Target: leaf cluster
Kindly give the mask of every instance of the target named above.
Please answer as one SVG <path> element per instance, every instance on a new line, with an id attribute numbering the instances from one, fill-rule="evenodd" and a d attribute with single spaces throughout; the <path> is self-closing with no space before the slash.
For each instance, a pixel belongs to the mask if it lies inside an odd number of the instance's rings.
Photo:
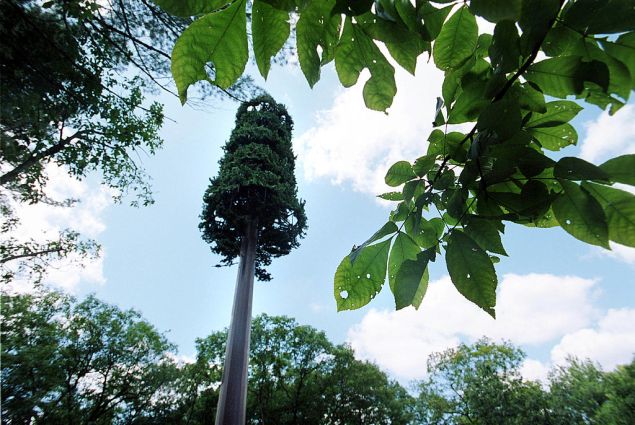
<path id="1" fill-rule="evenodd" d="M 358 308 L 368 303 L 381 289 L 387 277 L 398 309 L 410 305 L 419 307 L 427 288 L 429 264 L 444 252 L 449 274 L 458 291 L 494 317 L 497 281 L 494 265 L 506 254 L 501 237 L 507 221 L 531 227 L 561 227 L 578 240 L 610 249 L 609 241 L 635 247 L 635 197 L 627 191 L 611 187 L 617 183 L 635 185 L 635 155 L 625 155 L 596 166 L 576 157 L 566 157 L 558 151 L 577 143 L 577 133 L 571 122 L 587 103 L 615 113 L 627 102 L 635 86 L 635 11 L 630 0 L 510 0 L 506 1 L 384 0 L 366 1 L 254 0 L 251 30 L 255 58 L 263 77 L 267 75 L 270 60 L 294 29 L 300 67 L 311 87 L 319 80 L 321 67 L 333 61 L 342 86 L 348 87 L 357 83 L 362 69 L 371 73 L 362 90 L 367 107 L 386 112 L 396 93 L 393 62 L 414 74 L 418 58 L 426 52 L 445 76 L 437 102 L 427 152 L 413 162 L 398 161 L 386 173 L 386 183 L 397 190 L 379 196 L 398 203 L 385 226 L 341 261 L 335 274 L 334 290 L 338 310 Z M 204 79 L 224 88 L 242 74 L 249 55 L 245 16 L 247 0 L 221 0 L 212 2 L 156 0 L 169 12 L 198 17 L 174 45 L 172 71 L 183 101 L 191 84 Z M 495 25 L 492 34 L 479 32 L 477 15 Z M 204 64 L 211 61 L 217 66 L 215 78 L 203 73 Z M 453 131 L 456 124 L 470 130 Z"/>
<path id="2" fill-rule="evenodd" d="M 278 104 L 269 96 L 260 96 L 240 105 L 236 117 L 236 125 L 224 148 L 225 154 L 219 162 L 220 167 L 218 176 L 211 179 L 203 199 L 204 203 L 200 226 L 204 240 L 210 244 L 212 252 L 222 255 L 224 264 L 229 264 L 240 255 L 240 244 L 249 222 L 258 223 L 258 241 L 256 255 L 256 274 L 260 280 L 270 280 L 271 276 L 265 270 L 272 258 L 286 255 L 299 245 L 299 239 L 303 237 L 306 227 L 306 216 L 304 210 L 304 202 L 298 199 L 295 175 L 295 158 L 292 151 L 291 138 L 293 122 L 283 105 Z"/>

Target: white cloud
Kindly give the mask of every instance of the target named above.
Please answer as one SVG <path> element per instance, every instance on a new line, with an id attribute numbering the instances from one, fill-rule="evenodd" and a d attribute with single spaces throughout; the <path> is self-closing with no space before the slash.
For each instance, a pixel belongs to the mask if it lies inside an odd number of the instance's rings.
<path id="1" fill-rule="evenodd" d="M 587 358 L 600 364 L 605 370 L 609 370 L 620 364 L 624 364 L 630 362 L 635 354 L 635 315 L 635 309 L 610 309 L 595 327 L 582 329 L 567 335 L 551 350 L 551 359 L 554 364 L 565 364 L 568 356 L 575 356 L 582 359 Z"/>
<path id="2" fill-rule="evenodd" d="M 11 202 L 15 215 L 20 221 L 19 226 L 8 234 L 2 234 L 4 238 L 13 237 L 19 240 L 34 240 L 40 242 L 56 239 L 62 230 L 71 229 L 80 233 L 83 238 L 97 238 L 106 228 L 103 218 L 104 211 L 112 202 L 112 190 L 102 186 L 95 187 L 84 181 L 80 181 L 70 176 L 63 168 L 50 163 L 46 168 L 48 178 L 46 193 L 51 200 L 60 201 L 71 198 L 80 200 L 73 207 L 55 206 L 41 202 L 31 205 L 23 203 Z M 103 273 L 103 257 L 92 259 L 82 259 L 76 254 L 71 254 L 67 258 L 54 262 L 47 271 L 46 283 L 71 291 L 75 289 L 79 283 L 104 284 L 105 280 Z M 31 287 L 30 283 L 17 279 L 13 284 L 16 290 L 24 291 Z"/>
<path id="3" fill-rule="evenodd" d="M 586 122 L 585 126 L 586 130 L 586 136 L 581 145 L 581 157 L 591 162 L 599 163 L 611 157 L 629 153 L 635 153 L 635 105 L 626 105 L 613 116 L 609 116 L 607 111 L 603 112 L 595 121 Z"/>
<path id="4" fill-rule="evenodd" d="M 419 311 L 410 308 L 397 311 L 386 311 L 370 310 L 359 323 L 349 330 L 348 339 L 358 357 L 373 361 L 400 378 L 416 379 L 425 376 L 426 360 L 430 353 L 443 350 L 456 345 L 462 340 L 473 341 L 485 335 L 495 340 L 509 340 L 516 344 L 537 345 L 556 341 L 563 336 L 589 326 L 597 315 L 592 303 L 595 291 L 595 281 L 577 277 L 543 274 L 517 275 L 511 274 L 505 276 L 501 283 L 498 297 L 497 320 L 493 319 L 460 295 L 447 277 L 431 283 Z"/>
<path id="5" fill-rule="evenodd" d="M 396 66 L 396 77 L 398 92 L 388 114 L 369 110 L 364 105 L 362 94 L 363 85 L 369 74 L 363 71 L 357 86 L 339 92 L 330 109 L 318 112 L 315 126 L 296 138 L 294 148 L 304 169 L 305 178 L 311 180 L 325 178 L 336 184 L 350 184 L 354 190 L 375 195 L 390 189 L 384 184 L 384 176 L 390 165 L 399 160 L 413 160 L 424 154 L 427 148 L 427 137 L 431 129 L 434 116 L 436 97 L 440 95 L 443 73 L 430 64 L 422 56 L 418 62 L 416 78 Z"/>
<path id="6" fill-rule="evenodd" d="M 550 369 L 549 365 L 534 359 L 525 359 L 521 365 L 520 372 L 523 378 L 527 380 L 537 381 L 545 384 L 548 380 Z"/>
<path id="7" fill-rule="evenodd" d="M 600 250 L 603 254 L 629 264 L 635 264 L 635 248 L 633 248 L 622 245 L 616 243 L 610 242 L 611 251 L 605 250 Z"/>

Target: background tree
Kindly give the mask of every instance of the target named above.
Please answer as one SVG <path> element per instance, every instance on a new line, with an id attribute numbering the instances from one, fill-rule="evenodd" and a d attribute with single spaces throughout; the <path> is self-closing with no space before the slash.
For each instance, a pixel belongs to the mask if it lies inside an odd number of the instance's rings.
<path id="1" fill-rule="evenodd" d="M 397 92 L 394 69 L 385 52 L 400 66 L 414 75 L 418 57 L 426 52 L 445 76 L 436 104 L 428 150 L 413 162 L 399 161 L 386 172 L 386 184 L 399 189 L 379 196 L 398 203 L 386 224 L 342 260 L 335 273 L 334 292 L 339 310 L 360 308 L 375 297 L 387 279 L 398 309 L 410 305 L 419 306 L 428 286 L 428 266 L 444 250 L 448 272 L 458 292 L 493 316 L 495 312 L 497 277 L 494 265 L 505 252 L 501 239 L 506 222 L 532 227 L 561 227 L 578 240 L 610 249 L 609 241 L 635 247 L 635 197 L 630 193 L 610 186 L 616 183 L 635 185 L 635 155 L 624 155 L 597 166 L 578 158 L 551 154 L 577 142 L 577 134 L 570 122 L 588 102 L 614 113 L 627 102 L 635 85 L 635 11 L 630 0 L 537 0 L 485 1 L 317 0 L 307 1 L 253 0 L 251 27 L 253 53 L 262 75 L 266 78 L 271 60 L 294 30 L 300 67 L 311 87 L 320 79 L 320 68 L 333 60 L 342 86 L 356 85 L 362 70 L 368 69 L 371 77 L 364 83 L 363 94 L 367 107 L 386 112 Z M 156 0 L 157 4 L 178 16 L 198 16 L 176 41 L 172 57 L 172 70 L 181 99 L 186 99 L 188 87 L 201 79 L 226 88 L 241 75 L 248 60 L 247 0 L 184 3 L 176 0 Z M 495 24 L 493 33 L 479 33 L 476 16 Z M 212 61 L 217 69 L 213 79 L 204 72 L 205 64 Z M 457 123 L 470 130 L 454 130 Z"/>
<path id="2" fill-rule="evenodd" d="M 330 343 L 322 332 L 286 317 L 261 315 L 254 319 L 251 337 L 249 396 L 247 424 L 435 424 L 453 425 L 476 424 L 538 424 L 561 425 L 577 424 L 618 425 L 632 423 L 635 395 L 635 361 L 606 373 L 591 362 L 575 360 L 553 369 L 549 381 L 543 385 L 521 379 L 520 370 L 524 354 L 517 347 L 482 340 L 432 355 L 429 361 L 428 378 L 412 389 L 413 396 L 373 364 L 355 359 L 351 347 Z M 176 360 L 173 346 L 136 312 L 122 310 L 91 297 L 81 301 L 61 293 L 42 290 L 32 294 L 1 294 L 2 424 L 181 424 L 200 425 L 212 423 L 217 404 L 228 330 L 215 332 L 196 341 L 196 360 L 190 363 Z"/>
<path id="3" fill-rule="evenodd" d="M 169 78 L 170 51 L 177 37 L 190 21 L 167 14 L 150 1 L 124 0 L 101 1 L 57 0 L 53 1 L 7 0 L 0 5 L 0 168 L 0 208 L 2 212 L 0 255 L 1 274 L 6 282 L 18 275 L 33 281 L 41 280 L 49 264 L 63 258 L 78 258 L 79 262 L 99 254 L 97 242 L 84 239 L 71 229 L 64 229 L 57 238 L 46 241 L 23 240 L 12 234 L 19 220 L 13 211 L 19 202 L 44 202 L 61 207 L 71 207 L 77 200 L 50 199 L 46 194 L 47 164 L 61 165 L 72 177 L 81 179 L 95 171 L 105 184 L 115 189 L 117 201 L 129 192 L 133 194 L 132 205 L 152 203 L 150 180 L 141 166 L 141 157 L 152 154 L 163 145 L 158 133 L 164 119 L 162 104 L 146 100 L 147 93 L 169 92 L 176 96 Z M 228 90 L 204 85 L 198 89 L 199 99 L 192 99 L 195 106 L 211 96 L 236 99 L 247 96 L 256 89 L 246 76 Z"/>
<path id="4" fill-rule="evenodd" d="M 428 378 L 419 384 L 419 395 L 417 399 L 417 414 L 419 423 L 426 424 L 527 424 L 550 424 L 547 395 L 537 383 L 524 381 L 520 373 L 521 363 L 525 356 L 521 350 L 509 344 L 494 344 L 484 338 L 471 345 L 462 344 L 456 348 L 432 354 L 428 361 Z"/>
<path id="5" fill-rule="evenodd" d="M 351 349 L 345 346 L 335 346 L 327 340 L 324 334 L 311 327 L 299 325 L 291 318 L 261 315 L 253 319 L 249 368 L 249 392 L 246 423 L 255 424 L 277 423 L 282 425 L 290 424 L 407 424 L 412 418 L 412 397 L 399 385 L 373 364 L 356 360 Z M 197 341 L 197 359 L 195 364 L 190 366 L 197 376 L 190 382 L 198 382 L 198 392 L 188 396 L 188 418 L 194 423 L 211 423 L 208 409 L 215 409 L 221 370 L 227 336 L 227 331 L 217 332 Z"/>
<path id="6" fill-rule="evenodd" d="M 91 424 L 131 423 L 153 414 L 153 409 L 171 390 L 170 382 L 175 378 L 172 357 L 175 348 L 135 311 L 123 311 L 91 296 L 80 302 L 62 293 L 41 291 L 34 294 L 20 295 L 2 294 L 2 422 L 14 424 L 41 423 L 53 424 L 60 423 Z"/>
<path id="7" fill-rule="evenodd" d="M 292 151 L 291 134 L 293 123 L 284 106 L 277 104 L 270 96 L 261 96 L 241 104 L 236 116 L 236 125 L 229 140 L 225 146 L 225 155 L 220 161 L 219 175 L 211 181 L 205 193 L 200 226 L 204 240 L 211 244 L 211 251 L 222 255 L 224 264 L 230 264 L 239 255 L 240 261 L 217 417 L 217 423 L 228 424 L 244 424 L 246 396 L 249 341 L 254 272 L 262 281 L 272 279 L 263 267 L 270 264 L 272 258 L 288 254 L 294 248 L 298 246 L 306 228 L 306 219 L 303 202 L 298 199 L 295 175 L 295 158 Z"/>

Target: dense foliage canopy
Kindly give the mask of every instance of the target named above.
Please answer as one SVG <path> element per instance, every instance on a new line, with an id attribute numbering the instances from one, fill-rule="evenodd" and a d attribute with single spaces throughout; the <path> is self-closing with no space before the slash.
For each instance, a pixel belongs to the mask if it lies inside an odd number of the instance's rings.
<path id="1" fill-rule="evenodd" d="M 599 166 L 558 153 L 558 161 L 550 155 L 578 142 L 576 130 L 569 122 L 589 103 L 615 113 L 627 102 L 635 85 L 635 11 L 631 0 L 416 0 L 254 0 L 251 10 L 251 45 L 261 74 L 266 77 L 271 59 L 293 33 L 301 69 L 311 87 L 320 79 L 320 68 L 333 60 L 340 81 L 346 88 L 357 83 L 362 69 L 371 72 L 362 92 L 368 108 L 387 112 L 397 91 L 393 62 L 414 74 L 418 57 L 426 52 L 445 76 L 437 102 L 427 151 L 414 161 L 399 161 L 388 170 L 385 183 L 399 190 L 379 196 L 398 203 L 387 222 L 377 233 L 346 256 L 335 272 L 334 292 L 339 310 L 359 308 L 374 299 L 387 278 L 398 308 L 420 305 L 428 284 L 427 267 L 443 251 L 452 283 L 462 295 L 495 316 L 497 278 L 494 265 L 505 252 L 501 238 L 506 222 L 541 228 L 559 226 L 578 240 L 610 249 L 609 241 L 635 247 L 635 195 L 611 186 L 617 183 L 635 185 L 635 155 L 623 155 Z M 177 40 L 172 55 L 172 70 L 182 101 L 190 85 L 202 79 L 226 88 L 242 74 L 248 59 L 247 0 L 183 1 L 155 0 L 162 8 L 178 16 L 198 16 Z M 482 31 L 477 23 L 477 16 L 495 25 L 492 34 Z M 211 61 L 217 69 L 213 76 L 204 72 L 204 65 Z"/>
<path id="2" fill-rule="evenodd" d="M 43 292 L 31 295 L 2 295 L 2 423 L 147 424 L 208 424 L 214 418 L 227 336 L 227 331 L 216 332 L 197 341 L 197 355 L 195 361 L 187 363 L 176 361 L 173 346 L 134 311 L 123 311 L 91 297 L 81 302 L 63 294 Z M 261 424 L 407 424 L 412 418 L 413 398 L 399 385 L 373 364 L 356 360 L 350 347 L 332 345 L 323 333 L 284 317 L 258 316 L 253 322 L 249 372 L 248 423 Z"/>
<path id="3" fill-rule="evenodd" d="M 247 415 L 249 424 L 411 424 L 440 425 L 489 424 L 584 425 L 628 425 L 635 407 L 635 361 L 607 373 L 588 361 L 575 361 L 553 369 L 545 386 L 522 379 L 520 373 L 524 355 L 517 347 L 483 340 L 434 354 L 429 358 L 427 377 L 408 392 L 373 364 L 355 359 L 351 347 L 330 343 L 322 332 L 288 318 L 262 315 L 255 318 L 252 324 Z M 2 424 L 208 424 L 212 422 L 217 403 L 227 331 L 219 331 L 196 341 L 197 358 L 184 362 L 177 357 L 173 345 L 136 312 L 122 310 L 91 297 L 81 301 L 60 293 L 39 290 L 32 294 L 2 294 L 1 369 L 2 383 Z"/>
<path id="4" fill-rule="evenodd" d="M 205 241 L 211 244 L 212 251 L 223 256 L 223 263 L 229 264 L 240 255 L 241 238 L 245 235 L 248 222 L 256 223 L 258 230 L 258 241 L 256 255 L 256 274 L 260 280 L 271 280 L 270 276 L 264 268 L 271 263 L 271 258 L 286 255 L 294 248 L 298 246 L 306 228 L 306 216 L 304 210 L 304 202 L 298 199 L 295 175 L 295 158 L 292 151 L 291 136 L 293 122 L 283 105 L 278 104 L 269 96 L 260 96 L 241 104 L 236 115 L 236 125 L 224 148 L 225 154 L 220 161 L 219 175 L 211 180 L 205 194 L 200 226 Z"/>

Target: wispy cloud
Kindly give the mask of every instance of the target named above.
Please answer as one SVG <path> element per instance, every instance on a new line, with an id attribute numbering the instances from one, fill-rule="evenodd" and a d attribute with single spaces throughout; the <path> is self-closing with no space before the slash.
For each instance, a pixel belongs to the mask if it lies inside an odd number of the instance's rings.
<path id="1" fill-rule="evenodd" d="M 613 116 L 609 116 L 608 112 L 604 112 L 595 120 L 585 123 L 586 135 L 581 144 L 581 157 L 591 162 L 600 163 L 614 156 L 630 153 L 635 153 L 635 105 L 626 105 Z"/>
<path id="2" fill-rule="evenodd" d="M 62 201 L 71 198 L 79 201 L 71 207 L 59 206 L 43 203 L 31 204 L 12 202 L 15 215 L 20 221 L 18 227 L 9 233 L 1 236 L 5 238 L 13 237 L 22 241 L 33 240 L 39 242 L 56 239 L 62 230 L 71 229 L 78 232 L 85 238 L 98 238 L 106 229 L 103 215 L 107 207 L 112 204 L 112 191 L 106 187 L 94 185 L 76 179 L 68 175 L 64 168 L 51 164 L 45 168 L 48 179 L 46 190 L 47 196 L 56 201 Z M 73 253 L 66 258 L 53 262 L 46 272 L 45 283 L 73 292 L 80 283 L 95 284 L 103 284 L 106 280 L 103 273 L 103 257 L 84 259 L 77 254 Z M 15 290 L 24 291 L 31 287 L 31 283 L 19 278 L 11 284 Z"/>
<path id="3" fill-rule="evenodd" d="M 294 149 L 298 155 L 306 180 L 326 179 L 337 185 L 345 184 L 360 192 L 376 195 L 389 189 L 384 182 L 385 173 L 394 162 L 404 159 L 413 160 L 424 154 L 427 148 L 427 137 L 432 127 L 435 109 L 435 99 L 439 94 L 444 75 L 422 57 L 419 61 L 415 78 L 397 66 L 396 75 L 398 92 L 388 114 L 369 110 L 364 106 L 362 94 L 363 83 L 368 77 L 368 72 L 363 72 L 357 85 L 336 95 L 331 107 L 316 114 L 316 125 L 296 138 Z"/>

